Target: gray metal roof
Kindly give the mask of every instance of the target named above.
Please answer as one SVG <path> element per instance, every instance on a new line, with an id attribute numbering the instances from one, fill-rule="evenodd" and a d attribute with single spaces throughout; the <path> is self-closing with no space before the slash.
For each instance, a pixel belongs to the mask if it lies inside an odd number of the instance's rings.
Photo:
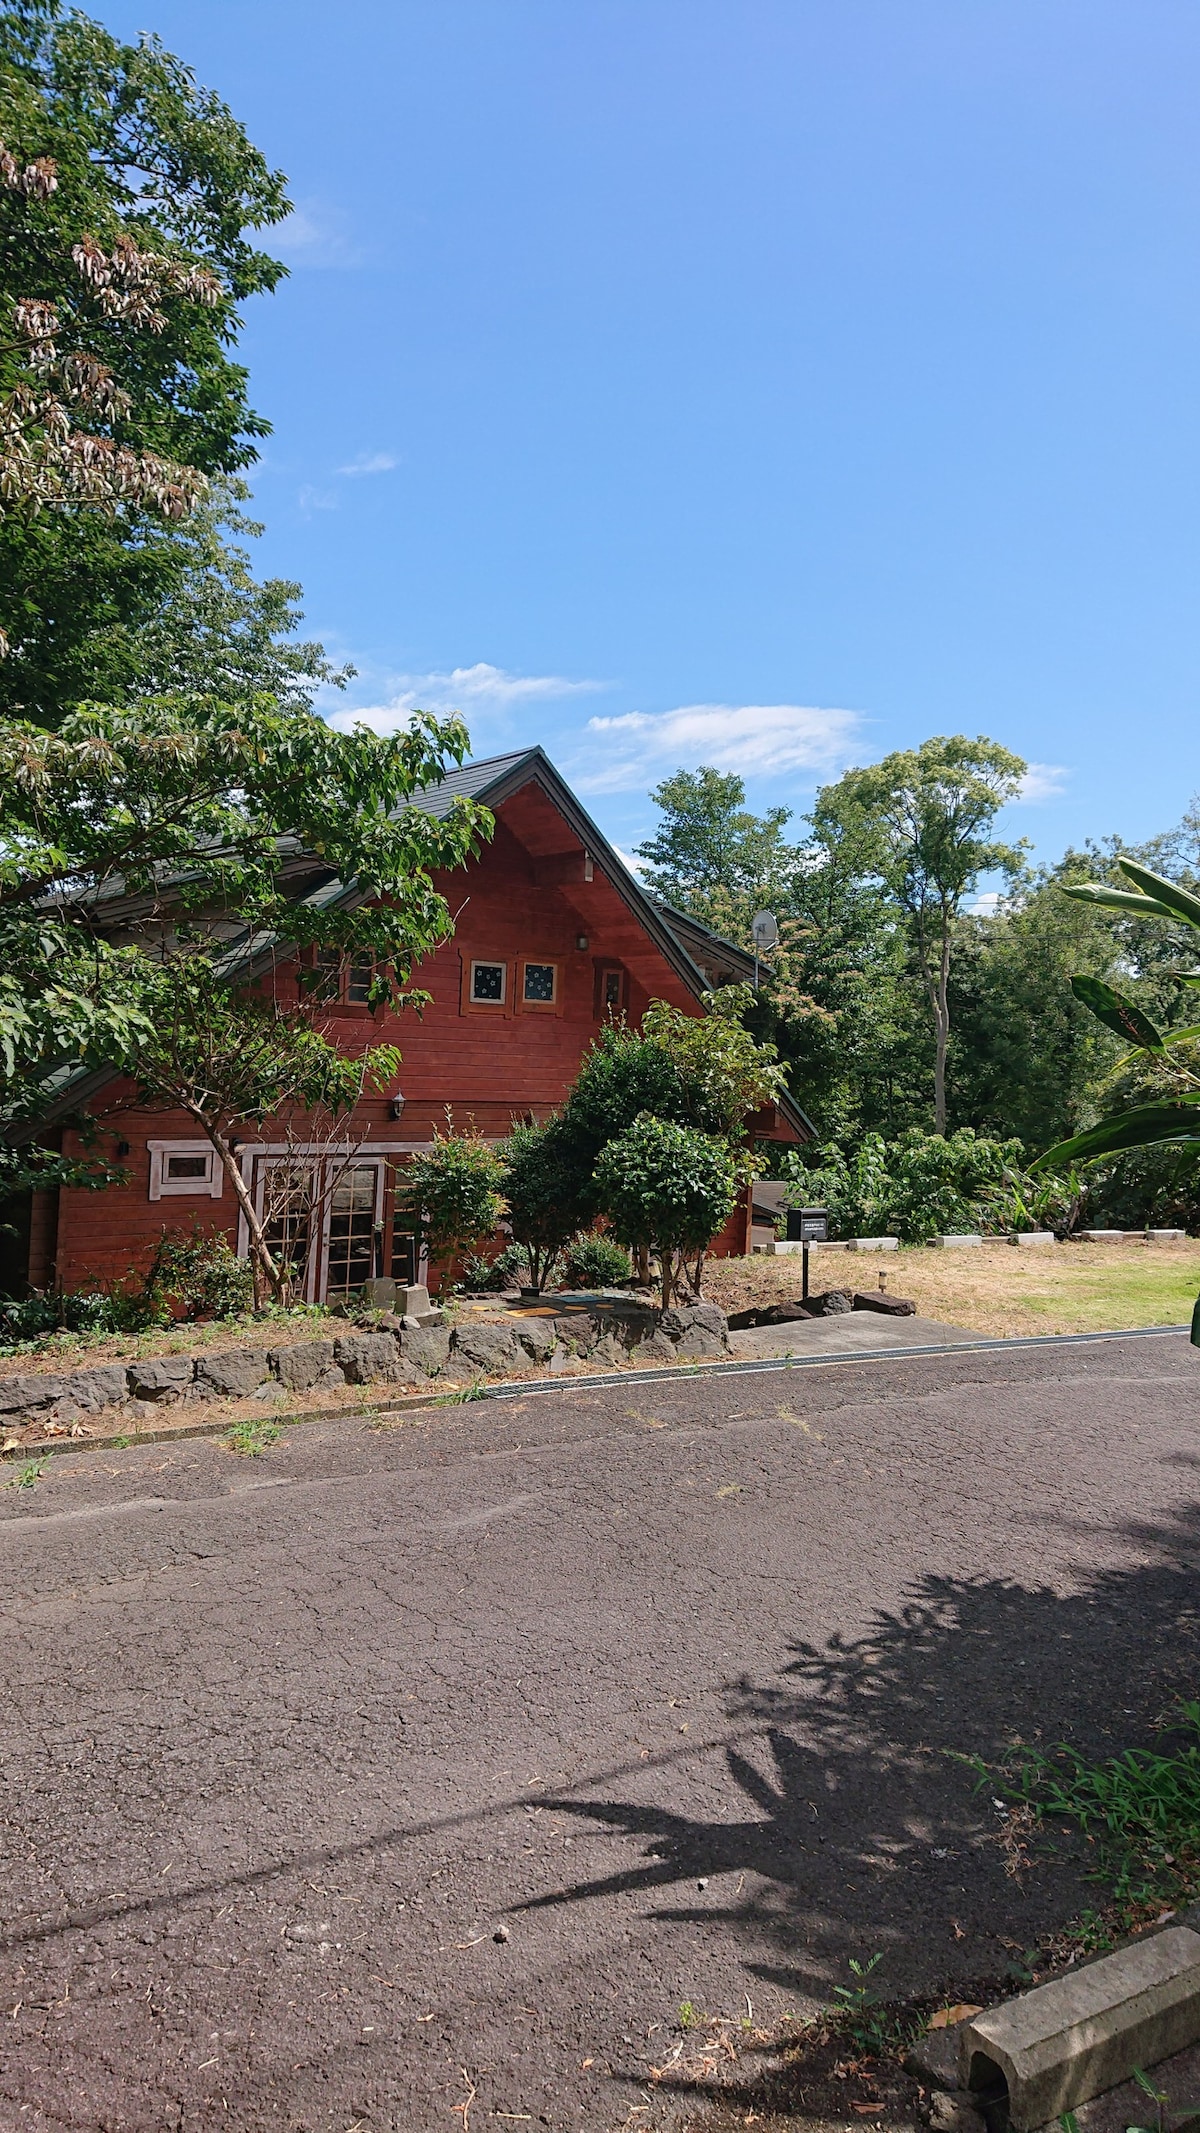
<path id="1" fill-rule="evenodd" d="M 507 777 L 512 770 L 527 760 L 533 765 L 542 753 L 540 749 L 526 749 L 506 755 L 471 761 L 452 771 L 437 784 L 416 789 L 409 804 L 440 819 L 448 814 L 455 797 L 463 797 L 484 801 L 488 790 Z"/>

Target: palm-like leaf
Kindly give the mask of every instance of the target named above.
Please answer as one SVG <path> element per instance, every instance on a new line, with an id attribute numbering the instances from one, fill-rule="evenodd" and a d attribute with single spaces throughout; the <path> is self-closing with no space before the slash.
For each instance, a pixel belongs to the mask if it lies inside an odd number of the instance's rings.
<path id="1" fill-rule="evenodd" d="M 1164 1039 L 1153 1022 L 1131 1001 L 1104 982 L 1091 976 L 1077 975 L 1070 980 L 1073 993 L 1101 1022 L 1134 1045 L 1145 1050 L 1162 1050 Z"/>
<path id="2" fill-rule="evenodd" d="M 1200 1097 L 1199 1092 L 1172 1103 L 1144 1105 L 1104 1121 L 1045 1152 L 1031 1167 L 1033 1171 L 1060 1167 L 1069 1162 L 1174 1141 L 1200 1141 Z"/>
<path id="3" fill-rule="evenodd" d="M 1062 893 L 1076 900 L 1094 905 L 1142 916 L 1172 917 L 1176 914 L 1165 903 L 1146 895 L 1093 883 L 1065 886 Z"/>
<path id="4" fill-rule="evenodd" d="M 1121 858 L 1119 862 L 1122 871 L 1143 893 L 1157 904 L 1165 907 L 1171 916 L 1181 919 L 1193 927 L 1200 929 L 1200 897 L 1131 860 Z"/>

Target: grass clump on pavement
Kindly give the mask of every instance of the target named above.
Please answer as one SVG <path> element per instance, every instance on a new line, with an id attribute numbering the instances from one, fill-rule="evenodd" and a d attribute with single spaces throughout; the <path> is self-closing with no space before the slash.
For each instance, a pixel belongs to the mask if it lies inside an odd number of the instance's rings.
<path id="1" fill-rule="evenodd" d="M 250 1418 L 233 1423 L 222 1442 L 226 1449 L 243 1456 L 258 1457 L 282 1436 L 282 1425 L 271 1420 Z"/>

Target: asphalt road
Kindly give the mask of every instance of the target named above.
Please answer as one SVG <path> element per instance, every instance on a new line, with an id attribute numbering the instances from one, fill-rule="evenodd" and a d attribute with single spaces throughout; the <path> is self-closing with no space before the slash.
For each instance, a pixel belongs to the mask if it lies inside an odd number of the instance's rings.
<path id="1" fill-rule="evenodd" d="M 671 2055 L 679 2004 L 767 2022 L 826 1998 L 853 1956 L 884 1952 L 878 1978 L 890 1990 L 986 1974 L 1089 1897 L 1066 1865 L 1013 1878 L 996 1811 L 955 1754 L 995 1757 L 1014 1736 L 1071 1737 L 1094 1750 L 1144 1739 L 1174 1692 L 1194 1690 L 1200 1583 L 1200 1362 L 1178 1334 L 589 1389 L 585 1384 L 429 1413 L 390 1432 L 344 1422 L 296 1428 L 256 1462 L 201 1441 L 59 1457 L 34 1489 L 0 1493 L 0 1605 L 3 1611 L 1 2127 L 366 2133 L 661 2125 L 673 2108 L 648 2071 Z"/>

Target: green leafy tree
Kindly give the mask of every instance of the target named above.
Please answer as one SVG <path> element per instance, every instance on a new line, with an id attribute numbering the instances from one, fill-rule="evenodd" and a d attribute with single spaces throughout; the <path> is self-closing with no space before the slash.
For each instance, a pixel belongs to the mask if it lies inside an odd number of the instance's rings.
<path id="1" fill-rule="evenodd" d="M 658 1253 L 662 1307 L 668 1308 L 680 1282 L 682 1265 L 689 1256 L 695 1261 L 694 1285 L 698 1290 L 705 1254 L 714 1234 L 724 1225 L 736 1202 L 742 1174 L 727 1144 L 694 1128 L 644 1114 L 602 1150 L 595 1167 L 597 1198 L 617 1237 L 636 1250 Z"/>
<path id="2" fill-rule="evenodd" d="M 648 862 L 645 878 L 653 891 L 738 942 L 747 937 L 755 910 L 785 900 L 798 859 L 783 835 L 791 811 L 780 806 L 759 818 L 746 809 L 743 779 L 703 765 L 696 772 L 681 770 L 660 783 L 650 796 L 664 817 L 655 836 L 636 848 L 637 856 Z"/>
<path id="3" fill-rule="evenodd" d="M 430 1144 L 413 1155 L 402 1178 L 403 1199 L 427 1238 L 430 1256 L 445 1267 L 492 1234 L 505 1211 L 503 1191 L 505 1168 L 502 1156 L 476 1132 L 456 1133 L 451 1126 L 443 1135 L 436 1131 Z"/>
<path id="4" fill-rule="evenodd" d="M 284 270 L 248 235 L 282 219 L 288 209 L 282 177 L 271 170 L 227 108 L 151 37 L 129 46 L 81 13 L 66 13 L 56 0 L 0 6 L 0 535 L 0 621 L 9 653 L 0 670 L 0 710 L 51 723 L 95 690 L 82 686 L 89 636 L 152 614 L 177 566 L 169 531 L 202 497 L 206 478 L 249 464 L 268 426 L 247 404 L 245 371 L 232 354 L 245 299 L 274 287 Z"/>
<path id="5" fill-rule="evenodd" d="M 413 965 L 452 930 L 448 906 L 432 884 L 434 871 L 460 865 L 492 827 L 488 812 L 462 800 L 441 820 L 410 804 L 417 792 L 464 758 L 469 741 L 460 722 L 421 717 L 402 734 L 382 739 L 361 726 L 342 736 L 305 709 L 280 710 L 267 699 L 227 708 L 167 699 L 131 711 L 95 709 L 72 714 L 56 734 L 16 721 L 0 722 L 0 781 L 8 797 L 0 828 L 0 1118 L 6 1125 L 8 1190 L 23 1181 L 49 1182 L 45 1159 L 13 1152 L 37 1125 L 50 1078 L 74 1067 L 119 1067 L 137 1078 L 161 1032 L 164 997 L 178 963 L 181 986 L 167 1001 L 175 1023 L 190 1000 L 207 1016 L 207 989 L 236 986 L 253 954 L 262 984 L 297 1006 L 296 951 L 346 952 L 374 962 L 373 1003 L 426 997 L 406 990 Z M 354 897 L 328 894 L 339 882 L 356 886 Z"/>
<path id="6" fill-rule="evenodd" d="M 934 1027 L 934 1129 L 944 1135 L 947 1121 L 946 1066 L 951 1024 L 949 988 L 955 928 L 963 901 L 985 873 L 1015 874 L 1022 864 L 1021 853 L 991 836 L 997 813 L 1016 796 L 1027 767 L 1021 759 L 990 740 L 958 737 L 928 739 L 918 750 L 898 751 L 868 769 L 851 770 L 820 795 L 823 814 L 838 820 L 857 837 L 866 864 L 906 919 Z"/>
<path id="7" fill-rule="evenodd" d="M 651 1001 L 642 1019 L 642 1041 L 661 1050 L 677 1077 L 683 1115 L 703 1130 L 732 1144 L 741 1140 L 749 1115 L 776 1100 L 786 1086 L 784 1070 L 777 1064 L 774 1046 L 757 1041 L 742 1020 L 753 1004 L 753 991 L 749 985 L 733 985 L 704 994 L 705 1016 L 689 1015 L 664 1000 Z"/>
<path id="8" fill-rule="evenodd" d="M 245 1222 L 258 1286 L 286 1305 L 303 1277 L 308 1247 L 308 1227 L 323 1210 L 314 1205 L 309 1181 L 293 1169 L 284 1201 L 261 1216 L 236 1155 L 239 1129 L 275 1119 L 288 1139 L 294 1138 L 293 1119 L 304 1120 L 306 1142 L 316 1131 L 353 1113 L 365 1095 L 382 1091 L 397 1073 L 401 1052 L 393 1045 L 372 1046 L 356 1058 L 345 1053 L 298 1007 L 241 987 L 231 988 L 210 955 L 202 951 L 172 955 L 151 965 L 144 997 L 148 1026 L 137 1034 L 126 1063 L 136 1085 L 130 1101 L 139 1107 L 183 1112 L 212 1144 Z M 292 1234 L 293 1250 L 272 1249 L 270 1214 L 284 1218 L 281 1227 Z"/>
<path id="9" fill-rule="evenodd" d="M 515 1126 L 499 1150 L 503 1167 L 501 1188 L 507 1207 L 507 1221 L 513 1237 L 525 1254 L 530 1287 L 540 1289 L 559 1254 L 580 1225 L 587 1182 L 580 1170 L 577 1139 L 558 1117 L 544 1123 Z"/>

